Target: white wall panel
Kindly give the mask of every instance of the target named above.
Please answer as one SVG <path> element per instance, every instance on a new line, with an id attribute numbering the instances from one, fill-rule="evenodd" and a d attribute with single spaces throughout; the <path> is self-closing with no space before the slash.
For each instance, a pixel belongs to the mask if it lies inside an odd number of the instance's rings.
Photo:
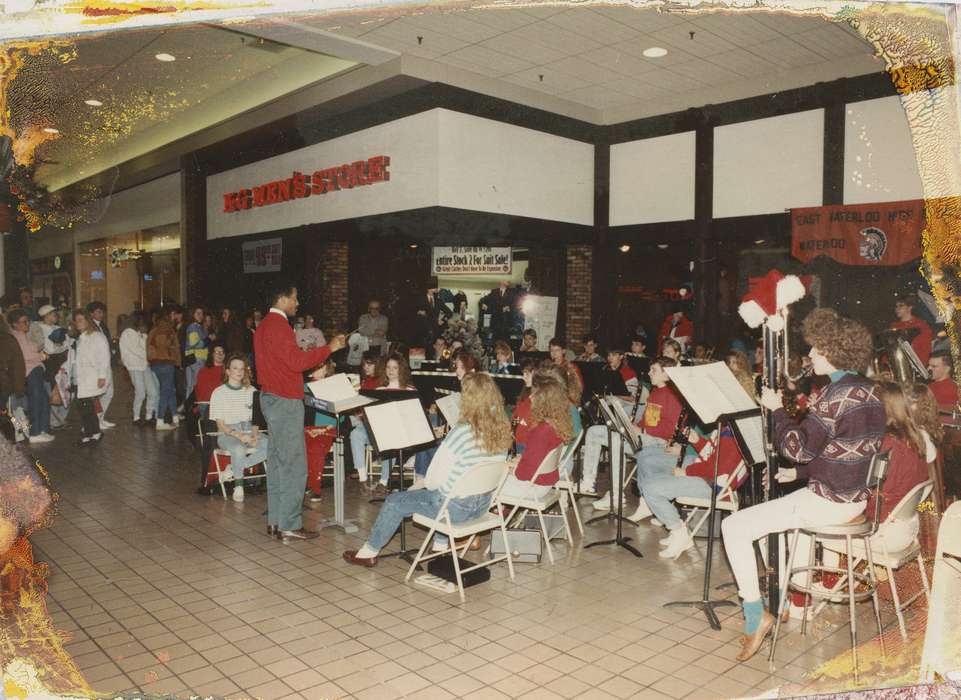
<path id="1" fill-rule="evenodd" d="M 594 171 L 594 149 L 593 145 L 495 121 L 446 110 L 438 110 L 440 114 L 439 155 L 439 205 L 464 209 L 530 217 L 588 225 L 593 225 Z"/>
<path id="2" fill-rule="evenodd" d="M 611 145 L 610 226 L 690 220 L 694 218 L 695 144 L 695 131 Z"/>
<path id="3" fill-rule="evenodd" d="M 717 218 L 778 213 L 792 207 L 818 206 L 822 204 L 824 115 L 821 109 L 716 127 L 714 134 L 713 216 Z"/>
<path id="4" fill-rule="evenodd" d="M 844 177 L 844 204 L 850 204 L 906 200 L 922 198 L 922 187 L 910 130 L 904 110 L 897 95 L 848 104 L 845 116 Z"/>
<path id="5" fill-rule="evenodd" d="M 100 200 L 93 209 L 99 216 L 98 220 L 74 226 L 74 237 L 77 242 L 102 238 L 179 222 L 181 217 L 181 194 L 180 190 L 181 174 L 177 172 L 122 191 Z"/>

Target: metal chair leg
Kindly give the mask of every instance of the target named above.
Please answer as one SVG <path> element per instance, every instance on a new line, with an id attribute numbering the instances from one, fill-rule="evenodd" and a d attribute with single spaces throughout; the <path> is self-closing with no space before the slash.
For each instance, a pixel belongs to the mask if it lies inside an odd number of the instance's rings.
<path id="1" fill-rule="evenodd" d="M 849 610 L 852 658 L 853 662 L 855 684 L 859 683 L 857 648 L 856 618 L 855 609 L 855 598 L 856 580 L 854 576 L 852 552 L 851 543 L 852 539 L 850 535 L 845 535 L 845 550 L 848 572 Z"/>
<path id="2" fill-rule="evenodd" d="M 885 644 L 883 634 L 883 629 L 880 614 L 880 605 L 878 593 L 878 583 L 875 572 L 872 549 L 869 538 L 865 537 L 863 540 L 867 559 L 869 585 L 872 585 L 872 599 L 878 631 L 878 638 L 881 649 L 882 656 L 886 656 Z M 889 579 L 893 584 L 893 574 Z M 900 619 L 900 609 L 898 613 Z M 902 634 L 904 633 L 902 627 Z"/>
<path id="3" fill-rule="evenodd" d="M 811 544 L 810 548 L 808 566 L 813 567 L 808 569 L 806 581 L 806 587 L 809 591 L 811 588 L 811 581 L 813 573 L 813 568 L 815 561 L 815 556 L 817 541 L 816 536 L 810 534 L 811 540 Z M 807 611 L 805 607 L 802 613 L 801 636 L 806 636 L 807 623 Z M 790 571 L 786 574 L 790 577 Z"/>
<path id="4" fill-rule="evenodd" d="M 786 567 L 786 573 L 781 582 L 779 598 L 780 604 L 779 608 L 783 608 L 784 601 L 786 600 L 790 580 L 790 576 L 797 547 L 797 542 L 799 538 L 800 529 L 795 529 L 793 533 L 793 539 Z M 778 609 L 775 616 L 775 625 L 772 638 L 768 661 L 773 667 L 777 641 L 781 625 L 781 609 Z"/>

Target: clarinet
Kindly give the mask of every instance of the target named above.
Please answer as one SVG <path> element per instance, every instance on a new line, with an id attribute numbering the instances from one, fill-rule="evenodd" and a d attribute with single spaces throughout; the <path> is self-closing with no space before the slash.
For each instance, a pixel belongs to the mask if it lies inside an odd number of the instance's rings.
<path id="1" fill-rule="evenodd" d="M 632 409 L 630 417 L 632 423 L 636 422 L 637 416 L 637 411 L 638 411 L 643 388 L 639 380 L 638 379 L 637 387 L 635 391 L 635 395 Z"/>
<path id="2" fill-rule="evenodd" d="M 689 442 L 689 438 L 691 427 L 689 420 L 689 409 L 685 404 L 680 413 L 675 428 L 674 433 L 669 443 L 668 447 L 672 447 L 676 444 L 682 446 L 675 466 L 675 470 L 681 468 L 685 454 L 685 447 Z"/>

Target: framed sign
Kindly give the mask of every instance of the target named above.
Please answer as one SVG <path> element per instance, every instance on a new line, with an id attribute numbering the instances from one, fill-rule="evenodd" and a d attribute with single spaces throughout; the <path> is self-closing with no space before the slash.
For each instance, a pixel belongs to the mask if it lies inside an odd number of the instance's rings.
<path id="1" fill-rule="evenodd" d="M 512 249 L 507 247 L 461 246 L 434 246 L 432 250 L 432 275 L 453 275 L 462 274 L 466 275 L 489 274 L 510 275 L 512 271 Z"/>
<path id="2" fill-rule="evenodd" d="M 254 273 L 277 272 L 281 271 L 282 253 L 282 238 L 275 238 L 242 243 L 243 273 Z"/>

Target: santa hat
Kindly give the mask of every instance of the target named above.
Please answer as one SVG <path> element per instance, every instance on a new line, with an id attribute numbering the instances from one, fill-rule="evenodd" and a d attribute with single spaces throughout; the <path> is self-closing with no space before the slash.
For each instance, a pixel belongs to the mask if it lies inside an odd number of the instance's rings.
<path id="1" fill-rule="evenodd" d="M 805 294 L 804 285 L 798 277 L 793 275 L 784 275 L 775 269 L 771 269 L 764 277 L 749 279 L 749 292 L 743 298 L 738 310 L 742 318 L 749 327 L 756 328 L 763 324 L 773 331 L 778 331 L 784 328 L 784 317 L 781 312 L 790 304 L 801 299 Z"/>

